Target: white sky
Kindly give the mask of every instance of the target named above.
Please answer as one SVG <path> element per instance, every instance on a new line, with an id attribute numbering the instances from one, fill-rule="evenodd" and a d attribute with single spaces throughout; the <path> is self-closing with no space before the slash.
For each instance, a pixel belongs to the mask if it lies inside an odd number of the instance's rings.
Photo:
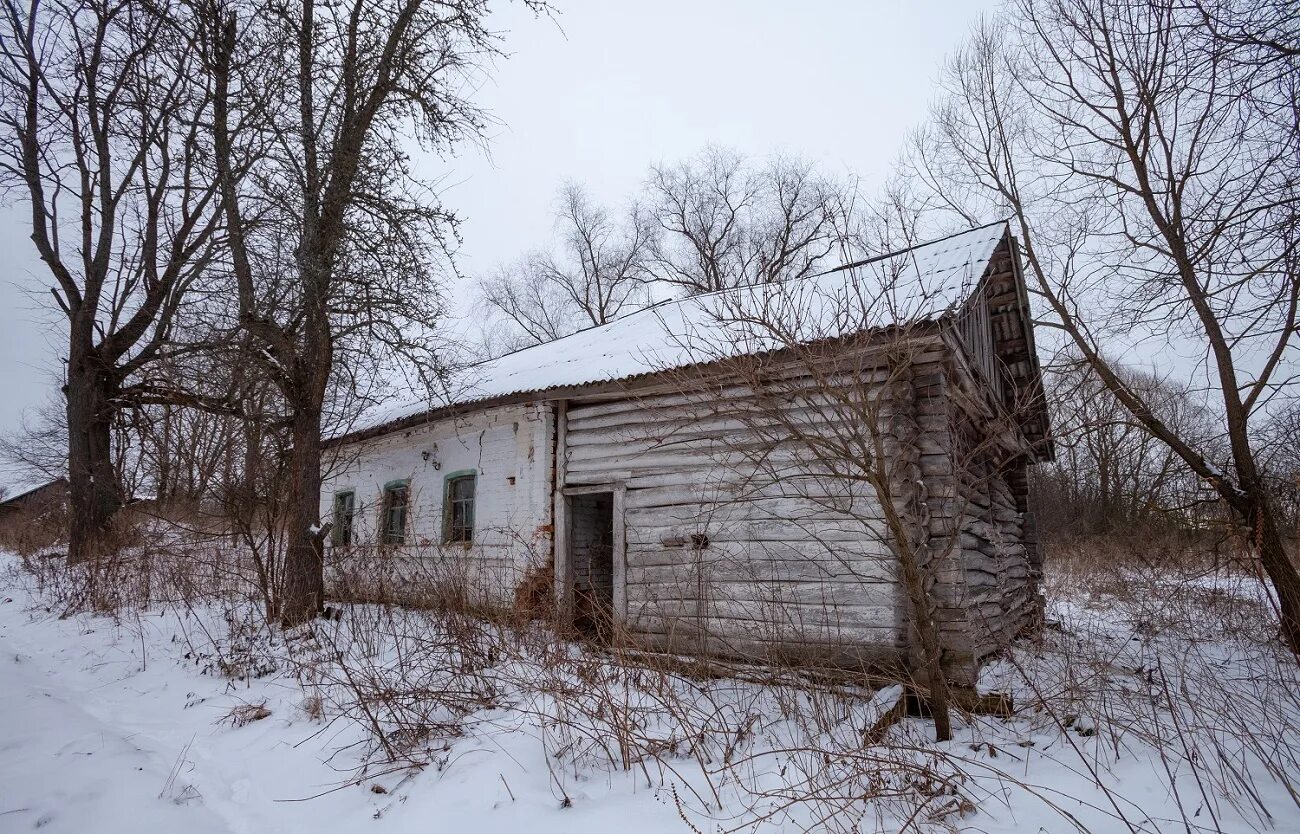
<path id="1" fill-rule="evenodd" d="M 551 239 L 554 192 L 568 178 L 585 183 L 598 199 L 617 205 L 637 190 L 651 162 L 678 160 L 714 142 L 756 156 L 784 150 L 815 160 L 832 172 L 856 171 L 869 188 L 881 182 L 909 130 L 923 121 L 942 59 L 957 46 L 980 12 L 995 7 L 993 0 L 918 0 L 914 2 L 731 0 L 659 0 L 653 4 L 610 0 L 557 0 L 558 21 L 537 20 L 515 3 L 497 13 L 511 58 L 499 64 L 476 98 L 501 122 L 491 129 L 486 153 L 468 146 L 455 158 L 427 163 L 426 174 L 442 177 L 444 203 L 464 218 L 461 270 L 473 277 Z M 63 351 L 64 328 L 46 288 L 53 282 L 27 238 L 25 207 L 11 199 L 0 213 L 0 434 L 16 428 L 21 413 L 50 395 Z M 451 292 L 460 313 L 472 313 L 467 292 Z"/>

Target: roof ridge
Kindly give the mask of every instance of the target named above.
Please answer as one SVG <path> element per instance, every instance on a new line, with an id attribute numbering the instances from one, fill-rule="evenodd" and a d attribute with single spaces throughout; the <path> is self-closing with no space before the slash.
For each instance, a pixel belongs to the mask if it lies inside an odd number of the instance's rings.
<path id="1" fill-rule="evenodd" d="M 970 233 L 1008 223 L 1006 218 L 956 232 L 901 249 L 835 267 L 825 271 L 782 280 L 749 285 L 739 285 L 673 299 L 665 299 L 603 324 L 593 324 L 557 338 L 518 348 L 491 358 L 483 359 L 465 366 L 466 370 L 509 356 L 566 339 L 576 335 L 609 326 L 619 321 L 625 321 L 641 314 L 694 300 L 718 295 L 749 287 L 781 285 L 812 279 L 866 265 L 902 255 Z"/>
<path id="2" fill-rule="evenodd" d="M 1000 225 L 1008 224 L 1009 220 L 1004 219 L 968 228 L 942 237 L 916 244 L 900 249 L 842 265 L 808 277 L 820 277 L 855 268 L 913 252 L 919 249 L 937 244 L 967 234 Z"/>

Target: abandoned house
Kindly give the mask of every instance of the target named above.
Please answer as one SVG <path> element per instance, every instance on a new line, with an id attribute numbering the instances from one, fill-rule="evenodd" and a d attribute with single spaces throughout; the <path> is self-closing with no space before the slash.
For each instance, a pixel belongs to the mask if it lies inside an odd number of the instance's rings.
<path id="1" fill-rule="evenodd" d="M 523 582 L 552 577 L 561 615 L 598 637 L 641 648 L 742 658 L 888 667 L 916 660 L 910 604 L 899 570 L 900 536 L 920 557 L 948 668 L 957 680 L 972 680 L 982 660 L 1038 619 L 1040 558 L 1028 498 L 1028 467 L 1052 455 L 1029 308 L 1015 240 L 1003 222 L 805 278 L 673 301 L 472 367 L 442 401 L 398 405 L 329 441 L 321 514 L 333 521 L 329 562 L 335 583 L 361 575 L 399 592 L 455 578 L 497 604 L 509 605 Z M 867 440 L 848 462 L 834 460 L 832 435 Z"/>

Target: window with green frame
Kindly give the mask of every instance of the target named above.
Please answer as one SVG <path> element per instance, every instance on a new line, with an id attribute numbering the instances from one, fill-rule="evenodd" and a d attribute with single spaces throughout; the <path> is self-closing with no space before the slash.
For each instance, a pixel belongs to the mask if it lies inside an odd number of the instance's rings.
<path id="1" fill-rule="evenodd" d="M 355 513 L 355 493 L 350 490 L 336 493 L 334 497 L 332 541 L 335 546 L 347 546 L 352 544 L 353 538 L 353 525 Z"/>
<path id="2" fill-rule="evenodd" d="M 409 497 L 409 481 L 393 481 L 385 485 L 381 510 L 380 543 L 384 545 L 401 545 L 405 544 Z"/>
<path id="3" fill-rule="evenodd" d="M 444 494 L 444 542 L 470 544 L 473 539 L 475 507 L 476 475 L 475 470 L 464 470 L 446 475 Z"/>

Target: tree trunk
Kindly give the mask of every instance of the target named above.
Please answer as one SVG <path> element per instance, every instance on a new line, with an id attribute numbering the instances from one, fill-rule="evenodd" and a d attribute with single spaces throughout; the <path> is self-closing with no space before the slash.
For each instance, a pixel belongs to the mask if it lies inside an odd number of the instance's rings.
<path id="1" fill-rule="evenodd" d="M 1250 544 L 1258 551 L 1262 567 L 1272 583 L 1277 596 L 1281 636 L 1294 656 L 1300 661 L 1300 570 L 1287 551 L 1267 485 L 1261 476 L 1247 430 L 1247 411 L 1238 401 L 1230 400 L 1228 404 L 1229 435 L 1238 483 L 1236 487 L 1221 478 L 1213 482 L 1229 507 L 1239 515 L 1250 531 Z M 1225 382 L 1235 383 L 1235 379 L 1227 378 Z M 1232 391 L 1225 386 L 1225 393 Z"/>
<path id="2" fill-rule="evenodd" d="M 289 454 L 289 474 L 284 582 L 280 616 L 283 626 L 289 627 L 309 621 L 322 610 L 324 594 L 323 567 L 323 539 L 319 522 L 321 473 L 321 412 L 316 406 L 295 407 L 292 429 L 292 447 Z"/>
<path id="3" fill-rule="evenodd" d="M 1262 566 L 1273 584 L 1278 598 L 1281 635 L 1292 652 L 1300 659 L 1300 572 L 1288 552 L 1277 522 L 1275 511 L 1263 486 L 1257 480 L 1245 493 L 1245 505 L 1243 514 L 1251 529 L 1252 544 L 1258 550 Z"/>
<path id="4" fill-rule="evenodd" d="M 931 596 L 926 590 L 923 569 L 918 565 L 915 551 L 905 543 L 896 548 L 900 560 L 905 588 L 909 599 L 913 620 L 922 653 L 920 665 L 924 667 L 927 691 L 925 700 L 930 710 L 934 722 L 936 741 L 946 741 L 952 739 L 952 727 L 949 706 L 949 687 L 943 670 L 942 649 L 937 627 L 932 613 L 933 603 Z"/>
<path id="5" fill-rule="evenodd" d="M 924 669 L 926 684 L 925 699 L 934 721 L 936 741 L 949 741 L 952 737 L 948 682 L 944 669 L 942 641 L 934 615 L 935 603 L 932 593 L 934 565 L 929 543 L 930 534 L 920 469 L 919 425 L 916 420 L 913 364 L 910 356 L 891 360 L 891 373 L 894 391 L 891 400 L 893 414 L 887 417 L 878 412 L 869 414 L 870 441 L 875 455 L 863 465 L 883 513 L 890 545 L 898 559 L 920 650 L 919 666 Z M 889 428 L 880 427 L 881 420 L 889 420 Z"/>
<path id="6" fill-rule="evenodd" d="M 179 490 L 174 482 L 175 476 L 172 465 L 172 425 L 173 415 L 170 405 L 164 403 L 162 407 L 161 428 L 162 432 L 161 441 L 158 445 L 158 451 L 156 467 L 156 500 L 161 503 L 166 502 L 173 498 Z"/>
<path id="7" fill-rule="evenodd" d="M 122 493 L 112 458 L 111 441 L 112 408 L 109 395 L 111 384 L 93 354 L 73 345 L 64 389 L 68 432 L 69 536 L 68 562 L 74 564 L 95 560 L 108 543 L 112 518 L 123 503 Z"/>

